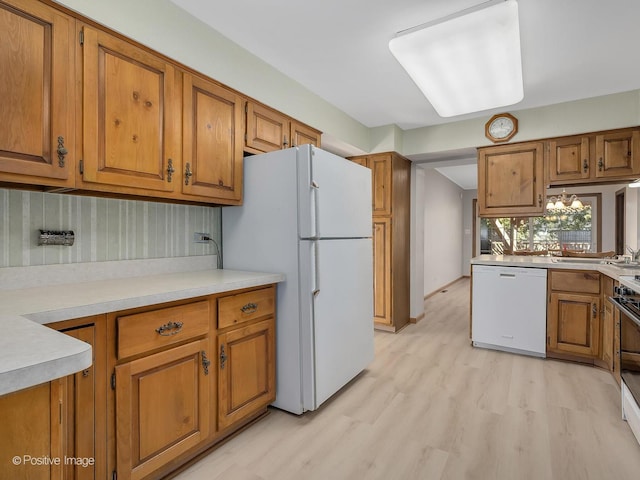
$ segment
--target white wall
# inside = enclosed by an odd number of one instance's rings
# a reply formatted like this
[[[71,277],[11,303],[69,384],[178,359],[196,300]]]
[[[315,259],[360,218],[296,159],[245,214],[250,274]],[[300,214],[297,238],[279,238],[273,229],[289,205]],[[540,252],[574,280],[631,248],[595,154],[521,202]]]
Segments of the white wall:
[[[411,180],[411,230],[410,253],[410,318],[417,319],[424,313],[424,273],[425,235],[424,226],[425,204],[425,170],[412,163]]]
[[[440,288],[461,277],[463,230],[463,206],[462,202],[463,190],[438,172],[432,169],[425,169],[424,196],[424,296],[436,291]]]

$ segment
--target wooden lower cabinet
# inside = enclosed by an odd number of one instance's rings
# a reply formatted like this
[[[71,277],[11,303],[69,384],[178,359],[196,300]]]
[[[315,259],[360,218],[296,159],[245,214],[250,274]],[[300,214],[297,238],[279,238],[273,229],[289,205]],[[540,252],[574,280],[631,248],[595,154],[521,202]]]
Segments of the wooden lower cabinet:
[[[549,302],[547,314],[547,356],[575,356],[578,360],[582,359],[591,363],[600,358],[601,332],[601,274],[593,271],[567,270],[551,270],[548,275],[549,289]]]
[[[208,384],[210,367],[208,339],[202,339],[119,365],[115,368],[116,400],[116,447],[118,479],[142,479],[157,470],[206,439],[209,432],[210,401]]]
[[[104,345],[104,316],[100,315],[51,324],[51,327],[92,345],[93,351],[93,365],[75,374],[0,397],[0,478],[21,480],[60,479],[86,480],[106,477],[105,450],[106,445],[104,417],[105,391],[101,383],[103,379],[104,351],[100,344]]]
[[[220,429],[224,429],[245,417],[266,406],[275,400],[275,323],[274,318],[269,319],[231,330],[218,336],[219,369],[218,378],[218,424]]]
[[[393,318],[392,319],[391,276],[391,218],[373,218],[373,241],[374,269],[374,283],[373,287],[374,293],[374,322],[391,326]]]
[[[118,480],[145,480],[162,478],[266,412],[267,406],[275,400],[275,285],[269,285],[114,313],[107,315],[109,360],[113,369],[109,411],[112,434],[107,436],[109,443],[109,478],[116,476]]]
[[[600,296],[582,295],[571,293],[552,293],[550,302],[548,324],[548,350],[564,353],[581,355],[592,357],[598,356],[600,321]]]
[[[55,480],[63,478],[64,434],[63,416],[65,385],[65,379],[59,379],[0,397],[0,469],[0,478],[15,480]],[[55,464],[51,464],[50,460],[58,460]]]

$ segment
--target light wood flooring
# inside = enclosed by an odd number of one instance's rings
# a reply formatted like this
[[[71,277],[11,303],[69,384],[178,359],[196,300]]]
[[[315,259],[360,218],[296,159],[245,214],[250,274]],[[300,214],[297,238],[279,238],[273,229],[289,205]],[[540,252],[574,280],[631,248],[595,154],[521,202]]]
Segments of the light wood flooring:
[[[273,409],[269,415],[176,477],[181,480],[301,480],[382,479],[386,480],[489,479],[511,480],[640,479],[640,448],[628,426],[620,417],[620,391],[609,373],[593,367],[472,348],[468,339],[469,281],[464,279],[425,301],[426,318],[396,334],[376,333],[376,358],[369,368],[318,410],[300,417]]]

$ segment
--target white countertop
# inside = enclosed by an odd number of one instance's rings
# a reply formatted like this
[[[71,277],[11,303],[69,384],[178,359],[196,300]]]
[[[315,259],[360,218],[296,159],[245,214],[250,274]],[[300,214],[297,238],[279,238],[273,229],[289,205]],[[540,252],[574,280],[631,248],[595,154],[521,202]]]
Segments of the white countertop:
[[[640,292],[640,282],[634,280],[634,275],[640,275],[640,265],[636,268],[620,267],[613,264],[599,263],[595,260],[587,259],[580,262],[577,257],[526,256],[512,255],[481,255],[470,260],[472,265],[486,265],[554,269],[594,270],[604,274],[635,290]],[[569,258],[569,261],[563,261],[562,258]]]
[[[89,367],[92,362],[91,347],[86,343],[58,332],[43,325],[49,323],[116,311],[280,282],[284,281],[284,275],[277,273],[261,273],[211,269],[208,260],[202,257],[199,264],[202,269],[194,271],[191,263],[188,271],[172,271],[150,275],[139,275],[101,280],[99,271],[78,283],[67,283],[40,285],[43,282],[33,281],[40,286],[14,289],[0,289],[0,327],[2,331],[0,338],[0,395],[12,392],[71,374]],[[10,274],[17,274],[10,269],[0,269],[0,276]],[[55,273],[66,267],[56,266],[46,270]],[[25,267],[20,275],[24,279],[24,273],[31,267]]]

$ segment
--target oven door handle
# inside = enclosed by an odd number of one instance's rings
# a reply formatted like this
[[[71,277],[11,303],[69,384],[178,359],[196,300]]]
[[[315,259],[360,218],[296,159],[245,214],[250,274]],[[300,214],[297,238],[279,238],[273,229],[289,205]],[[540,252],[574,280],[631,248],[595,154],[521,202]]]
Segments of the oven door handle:
[[[616,298],[612,297],[607,298],[614,304],[616,308],[625,313],[627,317],[635,323],[640,328],[640,317],[634,312],[628,308],[623,304]]]

